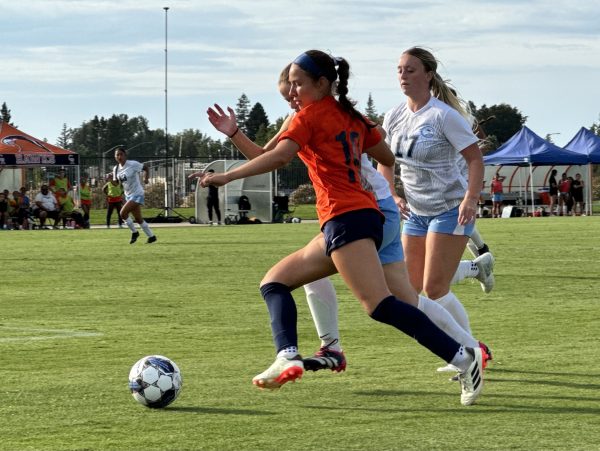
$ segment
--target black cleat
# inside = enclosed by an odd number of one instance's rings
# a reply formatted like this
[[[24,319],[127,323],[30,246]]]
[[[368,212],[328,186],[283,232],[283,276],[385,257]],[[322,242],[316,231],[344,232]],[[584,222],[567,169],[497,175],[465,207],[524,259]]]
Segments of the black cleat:
[[[151,236],[153,237],[148,237],[148,240],[147,238],[146,244],[150,244],[155,242],[157,241],[157,237],[155,236]]]
[[[137,240],[139,236],[139,232],[134,232],[131,237],[130,244],[134,244]]]

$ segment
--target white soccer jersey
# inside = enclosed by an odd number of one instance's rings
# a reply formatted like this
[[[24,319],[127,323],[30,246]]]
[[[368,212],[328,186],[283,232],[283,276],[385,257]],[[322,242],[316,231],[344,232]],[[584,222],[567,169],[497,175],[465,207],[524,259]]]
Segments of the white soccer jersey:
[[[388,181],[385,178],[382,174],[378,172],[369,159],[369,156],[364,152],[361,157],[361,179],[363,187],[367,190],[373,192],[377,200],[385,199],[392,195]]]
[[[144,195],[144,189],[141,181],[140,174],[143,169],[143,164],[137,161],[131,160],[127,160],[124,166],[119,165],[115,166],[115,170],[117,178],[122,184],[126,196],[140,195]]]
[[[416,214],[426,216],[435,216],[456,207],[461,203],[466,191],[467,183],[457,164],[457,158],[462,156],[458,153],[478,141],[467,121],[454,109],[433,96],[426,105],[416,112],[412,112],[405,103],[387,112],[384,119],[383,126],[387,134],[386,140],[400,165],[402,182],[410,209]]]

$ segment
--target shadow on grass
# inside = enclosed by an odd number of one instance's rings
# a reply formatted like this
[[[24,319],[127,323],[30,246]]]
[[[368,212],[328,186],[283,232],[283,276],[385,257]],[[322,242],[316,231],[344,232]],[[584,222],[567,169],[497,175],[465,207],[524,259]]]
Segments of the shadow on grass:
[[[499,411],[495,408],[504,408],[512,410],[521,411],[539,410],[542,413],[561,413],[600,414],[600,407],[594,407],[590,408],[586,407],[567,405],[563,407],[538,405],[540,402],[551,401],[588,402],[600,403],[600,395],[595,397],[567,396],[563,394],[559,395],[538,395],[516,394],[515,395],[502,393],[496,394],[488,393],[484,392],[477,404],[480,407],[494,407],[493,411]],[[445,392],[423,391],[389,390],[375,390],[371,391],[359,391],[353,393],[359,396],[372,396],[379,397],[383,396],[398,397],[441,397],[439,396],[458,398],[458,393],[454,394]],[[508,401],[517,399],[530,402],[532,401],[537,404],[530,406],[524,405],[500,404],[487,404],[485,400],[504,400]],[[396,409],[395,411],[413,411],[414,409]],[[432,409],[428,407],[415,411],[425,411]],[[455,409],[440,409],[442,411],[453,410]],[[457,409],[464,411],[464,407]]]
[[[586,373],[555,372],[543,371],[539,371],[521,370],[502,368],[496,367],[492,367],[485,371],[488,371],[493,374],[498,373],[503,373],[526,374],[544,375],[553,376],[580,377],[591,378],[600,378],[600,374]]]
[[[600,408],[593,407],[553,406],[502,404],[490,404],[485,402],[486,398],[498,399],[513,398],[523,399],[523,396],[485,395],[481,398],[484,399],[473,406],[450,408],[445,407],[437,408],[429,406],[415,408],[391,407],[371,407],[341,406],[304,405],[303,407],[309,409],[340,411],[347,411],[386,413],[418,413],[423,412],[430,413],[434,412],[445,413],[508,413],[512,414],[517,413],[531,413],[553,415],[559,414],[582,415],[596,415],[600,414]],[[422,396],[439,395],[438,393],[428,392],[396,392],[397,396]],[[458,403],[458,395],[448,395],[456,398]],[[539,401],[540,397],[530,397]]]
[[[274,415],[274,413],[265,411],[244,409],[210,408],[212,407],[170,407],[166,409],[165,408],[165,412],[184,413],[207,414],[244,415],[251,416]]]

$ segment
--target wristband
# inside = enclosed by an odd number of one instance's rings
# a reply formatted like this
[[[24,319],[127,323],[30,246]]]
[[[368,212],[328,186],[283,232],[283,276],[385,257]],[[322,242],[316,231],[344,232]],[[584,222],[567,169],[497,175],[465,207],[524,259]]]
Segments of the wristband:
[[[231,135],[228,135],[229,140],[230,139],[234,137],[238,132],[239,131],[239,127],[237,127],[235,132]]]

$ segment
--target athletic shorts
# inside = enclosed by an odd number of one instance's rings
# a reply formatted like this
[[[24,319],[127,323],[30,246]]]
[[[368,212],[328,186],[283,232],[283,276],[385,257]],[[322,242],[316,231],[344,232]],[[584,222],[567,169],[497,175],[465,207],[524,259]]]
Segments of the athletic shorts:
[[[392,196],[384,199],[378,200],[378,204],[380,211],[385,215],[385,221],[383,227],[383,240],[378,252],[379,257],[382,264],[387,264],[404,261],[403,250],[400,237],[401,219],[399,210]]]
[[[375,243],[377,249],[380,248],[383,238],[383,224],[385,220],[379,211],[375,209],[367,208],[344,213],[329,220],[323,225],[322,229],[326,245],[326,255],[330,256],[333,251],[343,246],[352,242],[367,238],[372,239]]]
[[[495,202],[502,202],[503,200],[503,194],[501,193],[494,193],[492,196],[492,201]]]
[[[138,204],[143,205],[144,203],[144,195],[127,195],[126,198],[126,202],[132,201]]]
[[[464,226],[458,225],[458,216],[459,208],[458,206],[437,216],[423,216],[417,215],[411,212],[408,219],[404,223],[402,233],[411,236],[426,236],[428,232],[462,236],[470,236],[473,232],[475,225],[474,221]]]

